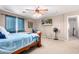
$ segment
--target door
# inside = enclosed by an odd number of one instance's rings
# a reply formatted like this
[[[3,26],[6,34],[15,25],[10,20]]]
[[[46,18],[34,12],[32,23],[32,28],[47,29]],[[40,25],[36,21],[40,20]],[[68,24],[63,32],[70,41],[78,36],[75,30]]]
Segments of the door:
[[[77,18],[78,17],[71,17],[68,19],[69,23],[69,37],[78,37],[78,31],[77,28],[78,30]]]

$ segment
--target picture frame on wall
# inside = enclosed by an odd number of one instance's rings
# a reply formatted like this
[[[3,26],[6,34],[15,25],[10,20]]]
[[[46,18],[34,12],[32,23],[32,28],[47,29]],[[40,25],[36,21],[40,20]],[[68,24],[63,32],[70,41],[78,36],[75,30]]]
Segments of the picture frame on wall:
[[[28,28],[33,28],[33,22],[32,21],[28,21]]]
[[[41,20],[42,25],[52,25],[52,19],[50,17],[49,19]]]

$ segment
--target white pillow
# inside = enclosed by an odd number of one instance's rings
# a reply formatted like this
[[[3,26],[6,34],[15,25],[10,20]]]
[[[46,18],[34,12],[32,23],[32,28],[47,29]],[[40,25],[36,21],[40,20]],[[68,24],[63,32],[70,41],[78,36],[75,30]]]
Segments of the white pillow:
[[[10,33],[6,31],[6,29],[0,26],[0,32],[6,36],[7,39],[8,37],[10,34]]]

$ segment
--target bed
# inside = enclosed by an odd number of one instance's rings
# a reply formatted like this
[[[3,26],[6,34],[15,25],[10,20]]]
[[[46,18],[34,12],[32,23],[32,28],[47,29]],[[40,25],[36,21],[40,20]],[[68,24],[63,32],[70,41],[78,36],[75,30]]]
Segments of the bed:
[[[32,34],[24,33],[18,33],[10,34],[9,33],[8,38],[4,39],[0,39],[0,54],[16,54],[20,53],[25,50],[29,50],[31,47],[36,46],[40,47],[41,45],[41,32],[37,32],[39,33],[30,33]]]

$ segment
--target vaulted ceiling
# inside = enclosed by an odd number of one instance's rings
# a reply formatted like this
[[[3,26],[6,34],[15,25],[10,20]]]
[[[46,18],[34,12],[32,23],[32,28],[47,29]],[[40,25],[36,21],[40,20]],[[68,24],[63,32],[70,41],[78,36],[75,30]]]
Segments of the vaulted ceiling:
[[[49,10],[43,14],[45,15],[43,15],[39,18],[42,18],[50,16],[54,16],[66,13],[70,12],[77,11],[79,10],[79,6],[75,5],[42,5],[44,6],[40,5],[41,8],[45,8]],[[32,11],[26,11],[26,13],[24,13],[22,12],[26,9],[34,9],[38,6],[36,5],[2,5],[0,6],[0,10],[1,10],[12,13],[20,15],[26,17],[35,19],[34,18],[36,17],[33,17],[34,12]]]

